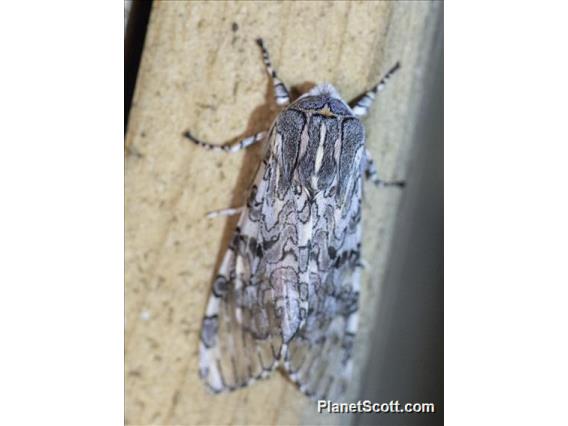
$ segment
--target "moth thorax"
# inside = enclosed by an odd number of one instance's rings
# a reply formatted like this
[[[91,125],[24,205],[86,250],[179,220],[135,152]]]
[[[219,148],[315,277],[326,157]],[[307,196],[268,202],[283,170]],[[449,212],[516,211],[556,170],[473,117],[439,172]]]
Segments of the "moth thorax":
[[[278,118],[277,127],[278,160],[280,177],[279,182],[280,190],[287,190],[293,183],[298,184],[313,196],[318,193],[326,191],[336,183],[338,192],[346,189],[342,187],[342,178],[347,183],[350,174],[359,172],[359,165],[355,164],[356,160],[355,154],[364,145],[364,130],[358,119],[352,116],[341,116],[330,113],[325,107],[320,111],[302,111],[291,109],[283,111]]]
[[[298,163],[297,174],[300,184],[307,189],[309,193],[314,194],[326,190],[333,182],[337,173],[336,151],[340,145],[340,119],[337,117],[318,114],[312,114],[309,119],[305,131],[302,135],[300,146],[300,154]]]

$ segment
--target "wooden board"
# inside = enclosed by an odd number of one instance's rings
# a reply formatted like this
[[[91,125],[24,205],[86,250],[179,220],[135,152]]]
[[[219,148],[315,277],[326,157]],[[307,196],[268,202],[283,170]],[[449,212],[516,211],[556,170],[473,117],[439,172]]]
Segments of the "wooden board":
[[[127,424],[348,424],[349,415],[317,415],[316,404],[307,399],[279,372],[266,381],[231,394],[215,396],[208,394],[197,376],[199,328],[214,275],[236,220],[204,218],[207,211],[244,204],[246,189],[260,160],[258,147],[234,155],[212,153],[195,147],[181,136],[187,128],[206,141],[222,143],[268,128],[277,111],[254,38],[264,37],[279,75],[290,86],[302,89],[314,83],[329,81],[349,100],[370,87],[399,59],[403,66],[380,96],[365,121],[369,146],[384,179],[404,179],[424,83],[424,78],[440,3],[420,2],[154,2],[127,133],[125,156],[126,249],[125,260],[125,412]],[[367,361],[367,345],[389,252],[392,225],[402,195],[396,190],[379,190],[367,185],[364,215],[364,257],[370,265],[362,281],[360,330],[356,342],[356,370],[348,397],[357,399],[361,376]]]

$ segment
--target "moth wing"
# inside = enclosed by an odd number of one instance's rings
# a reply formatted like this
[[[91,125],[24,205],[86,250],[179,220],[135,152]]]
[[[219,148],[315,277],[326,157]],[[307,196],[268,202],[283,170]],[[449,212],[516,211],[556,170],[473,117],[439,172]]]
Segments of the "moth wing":
[[[267,377],[276,367],[281,344],[278,340],[279,336],[268,332],[261,339],[258,335],[259,327],[253,323],[261,318],[241,307],[244,294],[243,287],[239,287],[238,266],[242,259],[232,246],[225,255],[223,262],[213,286],[213,290],[208,302],[207,311],[203,321],[200,345],[200,375],[209,389],[215,393],[232,390],[249,385],[256,380]],[[270,325],[263,327],[268,330]]]
[[[337,400],[344,392],[351,379],[352,369],[352,352],[357,328],[360,273],[361,209],[361,178],[355,180],[353,196],[345,207],[345,214],[338,212],[335,204],[331,203],[324,207],[329,211],[329,215],[335,215],[335,220],[327,220],[323,230],[314,235],[314,243],[317,247],[318,258],[310,259],[318,273],[311,276],[309,300],[309,310],[305,324],[295,338],[290,342],[284,365],[289,377],[298,384],[301,391],[311,398]]]
[[[359,271],[355,269],[343,272],[344,279],[353,283],[338,295],[333,293],[329,284],[314,296],[314,301],[310,296],[310,306],[314,306],[314,310],[309,311],[306,324],[298,334],[290,343],[284,365],[287,372],[291,379],[299,385],[301,391],[311,398],[337,400],[344,392],[351,378],[352,370],[352,353],[354,340],[357,329],[358,314],[357,310],[358,292],[355,288],[359,280]]]
[[[230,246],[225,255],[213,287],[203,322],[200,346],[200,375],[212,392],[220,392],[246,386],[258,379],[267,377],[280,363],[284,345],[297,330],[301,318],[297,274],[293,259],[279,259],[294,238],[294,227],[288,226],[286,219],[296,207],[289,198],[277,199],[270,187],[274,179],[273,169],[263,162],[257,174],[247,208],[242,214]],[[295,303],[297,308],[289,309],[290,305]]]

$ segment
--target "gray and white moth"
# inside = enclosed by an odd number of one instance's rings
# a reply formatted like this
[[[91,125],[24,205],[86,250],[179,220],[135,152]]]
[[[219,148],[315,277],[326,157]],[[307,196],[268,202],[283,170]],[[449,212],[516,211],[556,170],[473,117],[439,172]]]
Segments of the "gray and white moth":
[[[235,152],[258,142],[266,141],[266,154],[257,172],[245,207],[223,210],[220,214],[240,214],[240,219],[216,277],[203,321],[200,344],[199,374],[209,389],[215,393],[234,390],[252,384],[255,380],[267,377],[280,366],[306,395],[315,399],[337,399],[343,392],[351,377],[353,344],[357,328],[361,259],[361,227],[362,179],[369,178],[381,186],[402,186],[403,182],[381,182],[365,144],[364,128],[359,119],[366,114],[376,95],[399,66],[398,62],[376,86],[364,94],[350,107],[330,84],[320,84],[290,104],[289,92],[272,67],[263,41],[258,39],[268,75],[272,78],[276,103],[283,108],[268,131],[246,138],[234,145],[222,146],[202,142],[187,131],[184,136],[206,149]]]

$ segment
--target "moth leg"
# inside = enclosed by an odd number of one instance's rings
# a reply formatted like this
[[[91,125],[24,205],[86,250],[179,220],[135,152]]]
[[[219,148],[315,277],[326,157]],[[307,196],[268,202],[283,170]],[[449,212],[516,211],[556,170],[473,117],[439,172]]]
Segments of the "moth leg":
[[[357,266],[361,268],[362,269],[366,270],[370,270],[370,263],[366,260],[362,258],[361,257]]]
[[[364,173],[366,179],[371,179],[374,184],[379,187],[397,187],[401,188],[405,186],[405,181],[384,181],[379,178],[377,169],[369,151],[365,148],[365,164]]]
[[[263,131],[249,137],[243,139],[234,144],[230,145],[217,145],[202,141],[196,138],[187,130],[183,135],[195,144],[209,150],[222,151],[230,153],[234,153],[246,148],[250,146],[263,140],[266,135],[266,131]]]
[[[273,84],[274,94],[277,105],[282,106],[287,105],[290,101],[290,97],[289,92],[285,85],[278,77],[276,72],[273,68],[269,57],[269,53],[262,40],[263,39],[259,38],[255,40],[261,49],[263,55],[263,59],[266,69],[267,74],[272,78]]]
[[[378,92],[382,91],[385,87],[388,80],[400,67],[400,63],[398,61],[386,74],[377,85],[365,93],[357,97],[356,100],[351,102],[350,105],[355,116],[359,117],[363,117],[367,114],[369,109],[374,101],[376,96]]]
[[[222,216],[233,216],[241,213],[244,209],[244,207],[239,207],[237,208],[229,208],[217,210],[212,211],[207,213],[206,217],[209,218],[214,218]]]

